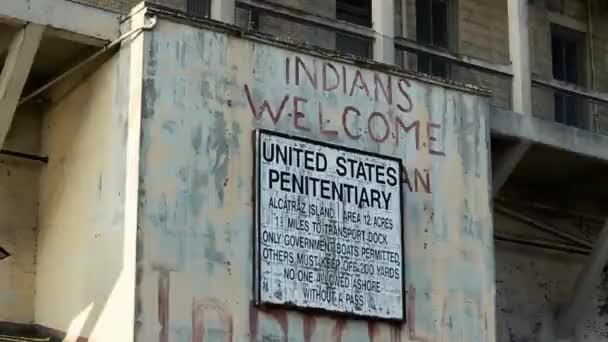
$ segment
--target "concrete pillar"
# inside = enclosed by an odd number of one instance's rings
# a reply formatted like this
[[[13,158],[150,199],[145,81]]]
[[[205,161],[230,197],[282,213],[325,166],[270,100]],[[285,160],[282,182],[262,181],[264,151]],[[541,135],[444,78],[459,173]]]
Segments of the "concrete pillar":
[[[224,22],[230,24],[235,24],[235,0],[211,0],[211,18],[215,20]]]
[[[372,0],[372,27],[375,32],[375,38],[373,52],[373,59],[376,61],[389,64],[395,64],[394,33],[394,1],[401,1],[399,0]]]
[[[513,75],[512,84],[512,111],[528,115],[532,115],[531,77],[528,14],[528,0],[508,0],[508,6],[509,44]],[[492,193],[496,196],[508,179],[510,175],[528,150],[531,145],[529,142],[522,141],[516,143],[505,151],[503,155],[494,158]]]
[[[529,39],[528,10],[528,0],[508,0],[509,39],[510,57],[513,71],[512,94],[513,111],[526,114],[532,114],[531,85],[530,52]]]

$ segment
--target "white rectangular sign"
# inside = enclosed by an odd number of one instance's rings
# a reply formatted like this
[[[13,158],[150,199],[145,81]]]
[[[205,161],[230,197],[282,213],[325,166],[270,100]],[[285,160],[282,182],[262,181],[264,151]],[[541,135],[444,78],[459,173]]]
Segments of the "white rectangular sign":
[[[402,202],[400,177],[402,164],[397,159],[258,130],[256,140],[256,249],[256,295],[259,303],[287,305],[385,319],[402,320],[404,315]]]

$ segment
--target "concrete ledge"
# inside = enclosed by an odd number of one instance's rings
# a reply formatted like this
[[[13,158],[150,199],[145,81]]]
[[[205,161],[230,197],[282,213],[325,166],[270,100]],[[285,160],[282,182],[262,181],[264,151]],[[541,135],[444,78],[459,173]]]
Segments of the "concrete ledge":
[[[608,161],[608,136],[595,133],[585,130],[576,128],[545,120],[535,117],[493,107],[491,108],[491,130],[493,135],[515,138],[548,146],[597,159]]]
[[[120,14],[113,12],[104,10],[65,0],[10,0],[8,1],[2,1],[0,8],[0,22],[17,25],[23,25],[29,22],[46,26],[59,32],[75,34],[104,41],[110,41],[118,37]]]

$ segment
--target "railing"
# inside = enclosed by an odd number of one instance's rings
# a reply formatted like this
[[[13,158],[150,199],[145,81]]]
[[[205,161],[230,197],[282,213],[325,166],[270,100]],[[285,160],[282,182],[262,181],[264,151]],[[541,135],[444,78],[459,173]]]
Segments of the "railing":
[[[70,1],[94,7],[96,7],[112,11],[123,13],[126,13],[134,6],[141,1],[137,0],[70,0]]]
[[[590,91],[580,87],[562,82],[553,80],[549,81],[537,79],[533,79],[532,84],[532,102],[534,115],[545,119],[603,134],[608,134],[608,94],[604,94],[594,91]]]
[[[182,0],[178,1],[158,0],[146,0],[147,2],[156,4],[186,13],[191,16],[204,18],[209,16],[211,0]],[[131,8],[132,8],[143,0],[68,0],[70,1],[121,13],[128,13]]]
[[[297,43],[304,43],[327,49],[332,49],[366,58],[372,58],[372,46],[374,39],[374,32],[369,28],[328,17],[312,14],[308,12],[266,1],[258,0],[238,0],[236,4],[236,24],[241,27],[254,30],[287,39]]]
[[[511,109],[511,91],[512,73],[510,65],[496,64],[468,56],[462,56],[434,47],[427,46],[406,38],[396,37],[395,42],[397,53],[397,63],[403,68],[421,72],[462,83],[475,85],[492,91],[492,104],[503,109]]]

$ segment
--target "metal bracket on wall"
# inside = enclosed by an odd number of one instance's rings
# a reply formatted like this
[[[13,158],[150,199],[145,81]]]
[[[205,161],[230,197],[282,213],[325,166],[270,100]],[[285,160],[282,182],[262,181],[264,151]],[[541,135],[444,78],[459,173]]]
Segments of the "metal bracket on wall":
[[[0,247],[0,260],[2,260],[8,258],[10,255],[10,253],[4,249],[5,248]]]
[[[0,151],[0,155],[5,155],[18,158],[24,159],[41,162],[44,163],[48,163],[49,158],[32,154],[3,149],[1,150]]]

